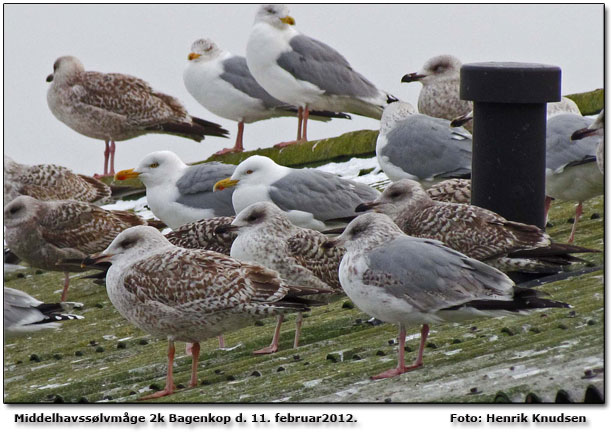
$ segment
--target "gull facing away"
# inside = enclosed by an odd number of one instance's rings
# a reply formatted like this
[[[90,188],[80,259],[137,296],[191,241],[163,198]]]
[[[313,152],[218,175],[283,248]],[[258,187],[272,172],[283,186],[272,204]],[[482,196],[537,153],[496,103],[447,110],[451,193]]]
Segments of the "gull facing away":
[[[412,180],[404,179],[389,185],[377,200],[359,205],[357,211],[373,210],[389,216],[400,229],[410,236],[438,240],[454,250],[498,268],[504,272],[551,273],[562,271],[562,267],[581,260],[570,255],[574,253],[594,252],[593,250],[571,245],[554,243],[546,233],[536,226],[507,220],[495,212],[476,206],[468,204],[442,202],[431,199],[418,182]]]
[[[41,200],[75,200],[94,203],[108,198],[112,195],[110,187],[95,178],[74,173],[68,168],[53,164],[47,164],[29,165],[17,163],[9,157],[4,154],[4,203],[6,204],[20,195],[26,195]]]
[[[571,140],[580,140],[586,137],[593,136],[599,137],[599,140],[596,151],[596,157],[597,165],[601,173],[604,173],[604,108],[598,115],[594,122],[588,127],[577,130],[571,136]]]
[[[146,81],[125,74],[85,71],[83,64],[74,56],[62,56],[55,61],[52,74],[47,77],[47,81],[52,83],[47,92],[48,106],[55,117],[74,130],[85,136],[105,141],[104,170],[101,176],[106,176],[114,174],[115,141],[122,141],[150,133],[161,133],[181,136],[200,142],[207,135],[226,137],[228,132],[219,125],[205,120],[190,116],[184,107],[176,98],[153,90]]]
[[[155,229],[147,227],[136,227],[124,231],[101,253],[88,257],[83,263],[111,262],[106,279],[108,296],[119,313],[130,322],[148,333],[168,338],[168,367],[165,389],[140,399],[156,398],[172,394],[174,390],[173,365],[175,350],[174,341],[191,342],[192,363],[190,387],[196,386],[200,341],[250,325],[255,319],[286,313],[307,310],[312,303],[300,296],[314,294],[319,290],[293,287],[280,278],[277,272],[255,264],[241,262],[216,252],[186,249],[174,246]]]
[[[342,55],[328,45],[298,32],[294,26],[295,22],[286,5],[262,5],[257,11],[254,24],[246,47],[246,58],[249,70],[260,85],[270,94],[279,100],[299,108],[297,142],[307,141],[307,126],[310,110],[328,110],[338,112],[347,112],[379,119],[385,106],[397,98],[381,90],[355,70]]]
[[[149,154],[143,158],[136,168],[123,170],[115,174],[115,180],[123,180],[133,178],[139,178],[146,187],[147,203],[154,215],[172,229],[197,220],[223,216],[235,216],[231,199],[232,191],[213,193],[213,187],[216,181],[220,178],[231,176],[236,166],[216,162],[197,164],[190,166],[186,164],[174,153],[170,151],[158,151]]]
[[[322,233],[313,230],[301,228],[292,224],[283,211],[271,202],[258,202],[247,207],[239,213],[230,225],[221,226],[216,229],[216,233],[237,233],[237,237],[231,247],[231,257],[243,261],[253,262],[277,271],[288,284],[301,286],[327,289],[330,293],[315,297],[317,301],[328,302],[333,295],[343,295],[338,278],[339,263],[343,254],[343,248],[320,249],[322,257],[313,259],[311,254],[312,248],[301,248],[307,242],[312,246],[320,246],[328,240]],[[272,342],[269,346],[254,352],[254,354],[269,354],[277,351],[281,327],[284,317],[281,313],[278,319]],[[303,317],[298,312],[293,349],[298,347]]]
[[[406,235],[385,214],[369,213],[358,217],[349,224],[342,235],[326,245],[345,247],[346,253],[341,261],[339,275],[341,284],[347,295],[361,310],[383,321],[399,325],[399,353],[397,367],[375,375],[372,379],[390,378],[423,366],[423,352],[431,323],[464,321],[483,316],[499,316],[536,309],[552,307],[571,307],[566,303],[540,298],[543,292],[514,286],[514,282],[498,270],[449,248],[438,241],[417,238]],[[405,365],[404,350],[407,326],[422,324],[420,345],[416,362],[409,366]]]
[[[574,221],[568,242],[573,242],[578,221],[583,212],[582,201],[604,194],[604,176],[597,167],[596,156],[599,138],[595,136],[587,137],[577,141],[572,141],[571,137],[575,131],[588,127],[592,121],[580,115],[570,114],[561,114],[553,117],[547,122],[546,145],[546,217],[551,203],[551,198],[577,202]]]
[[[451,178],[470,178],[471,174],[472,141],[470,132],[463,128],[452,128],[448,120],[433,117],[421,114],[415,114],[413,107],[407,103],[401,102],[396,102],[391,104],[385,109],[382,117],[380,131],[376,144],[376,155],[381,168],[390,179],[394,181],[401,179],[412,179],[417,181],[427,188],[440,181]]]
[[[84,317],[78,315],[62,313],[68,308],[82,306],[80,303],[44,303],[37,299],[22,291],[5,286],[3,295],[4,336],[9,337],[23,335],[28,335],[34,332],[59,328],[62,321],[77,319],[81,319]]]
[[[69,285],[69,272],[82,272],[80,263],[86,256],[106,248],[121,231],[132,226],[146,225],[147,221],[132,213],[124,211],[108,211],[88,203],[68,200],[64,201],[42,201],[26,196],[19,196],[4,207],[5,243],[18,257],[35,267],[47,270],[64,272],[65,277],[61,301],[66,301]]]
[[[239,213],[249,205],[257,202],[270,201],[287,213],[289,219],[295,225],[320,231],[338,226],[356,216],[355,207],[362,202],[373,200],[379,196],[378,191],[364,184],[344,179],[336,175],[313,169],[295,169],[279,165],[268,157],[253,155],[239,164],[231,177],[218,181],[214,186],[215,192],[230,187],[236,187],[232,199],[235,212]]]
[[[186,88],[193,97],[203,106],[211,112],[221,117],[238,122],[238,131],[234,147],[221,150],[216,155],[232,152],[243,152],[243,142],[244,124],[277,117],[292,116],[298,116],[298,108],[274,98],[259,85],[248,69],[245,57],[233,54],[219,47],[211,39],[198,39],[192,44],[191,52],[188,56],[189,61],[183,73],[183,80]],[[310,113],[312,119],[329,122],[332,117],[350,119],[349,115],[341,113],[315,111]]]

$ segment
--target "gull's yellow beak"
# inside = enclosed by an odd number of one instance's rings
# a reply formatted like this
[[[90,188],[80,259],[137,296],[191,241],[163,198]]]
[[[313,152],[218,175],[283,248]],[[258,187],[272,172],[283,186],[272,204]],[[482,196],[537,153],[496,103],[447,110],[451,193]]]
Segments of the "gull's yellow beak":
[[[136,178],[139,176],[140,172],[138,172],[133,169],[126,169],[128,170],[123,170],[116,173],[114,177],[114,181],[118,180],[122,181],[127,179]]]
[[[214,188],[213,186],[213,191],[217,191],[217,190],[221,191],[226,188],[230,188],[236,186],[234,185],[238,184],[239,180],[233,180],[230,178],[225,178],[215,183]]]
[[[280,19],[283,23],[290,25],[294,25],[295,23],[295,19],[292,17],[287,15],[287,16],[284,17]]]
[[[201,54],[191,52],[188,56],[188,60],[190,60],[190,61],[198,58],[201,57]]]

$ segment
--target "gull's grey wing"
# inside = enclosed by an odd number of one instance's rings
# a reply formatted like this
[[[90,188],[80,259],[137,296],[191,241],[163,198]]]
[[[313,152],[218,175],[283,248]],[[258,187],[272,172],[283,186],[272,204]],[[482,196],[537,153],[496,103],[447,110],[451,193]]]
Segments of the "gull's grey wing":
[[[368,267],[362,279],[365,284],[381,287],[390,295],[403,299],[423,312],[431,312],[465,304],[470,301],[482,299],[511,299],[513,283],[508,277],[494,268],[445,247],[441,242],[405,236],[401,236],[390,242],[365,253]]]
[[[290,105],[286,104],[272,96],[263,89],[253,77],[248,68],[245,57],[240,56],[234,56],[227,59],[222,62],[223,68],[223,72],[219,77],[229,83],[235,88],[253,98],[260,100],[265,108],[282,108],[291,109]]]
[[[217,180],[231,177],[236,166],[214,162],[190,166],[176,184],[180,195],[177,202],[190,207],[197,208],[210,208],[214,210],[216,216],[230,216],[235,215],[232,203],[233,188],[217,192],[213,192],[213,186]]]
[[[600,138],[593,136],[584,138],[580,140],[572,141],[571,136],[576,130],[588,127],[592,121],[587,118],[574,114],[563,114],[555,116],[548,120],[546,134],[546,168],[556,171],[567,166],[577,165],[595,161],[596,149]]]
[[[286,176],[271,184],[269,191],[270,199],[284,211],[299,210],[311,213],[317,219],[321,221],[351,217],[356,216],[355,209],[360,203],[376,199],[379,195],[378,191],[364,184],[343,179],[336,175],[313,169],[299,169],[292,171]]]
[[[282,53],[277,60],[278,65],[298,79],[314,84],[328,94],[361,97],[375,97],[378,93],[377,88],[363,76],[354,70],[343,56],[328,45],[304,35],[297,35],[288,42],[293,50]]]
[[[392,164],[421,179],[426,179],[434,177],[453,178],[463,178],[470,177],[472,152],[472,142],[470,133],[463,128],[451,128],[450,121],[414,113],[398,124],[386,135],[388,143],[381,150],[382,156],[387,157]]]

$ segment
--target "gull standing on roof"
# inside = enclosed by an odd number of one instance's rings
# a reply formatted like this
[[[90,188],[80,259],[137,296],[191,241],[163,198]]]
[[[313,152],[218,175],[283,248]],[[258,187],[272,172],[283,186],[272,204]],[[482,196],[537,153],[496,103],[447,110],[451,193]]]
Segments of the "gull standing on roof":
[[[147,82],[135,77],[118,73],[103,73],[85,70],[83,64],[74,56],[62,56],[55,61],[52,74],[47,77],[47,81],[52,83],[47,92],[48,106],[55,117],[74,130],[85,136],[105,141],[104,170],[100,177],[114,174],[115,141],[122,141],[149,133],[161,133],[181,136],[200,142],[207,135],[226,137],[227,131],[217,124],[191,116],[176,98],[153,90]]]
[[[334,49],[323,43],[298,32],[294,26],[295,22],[286,5],[263,5],[258,9],[253,27],[247,44],[246,55],[248,67],[259,84],[274,97],[299,108],[297,142],[307,141],[307,121],[311,110],[329,110],[339,112],[347,112],[379,119],[385,106],[399,99],[379,89],[372,83],[353,69],[346,59]]]
[[[403,102],[396,102],[391,104],[385,109],[382,117],[380,131],[376,144],[376,156],[381,167],[387,176],[394,181],[406,178],[415,180],[423,184],[427,188],[440,181],[450,178],[470,178],[471,174],[472,141],[470,132],[463,128],[450,128],[450,121],[421,114],[415,114],[412,106]]]
[[[336,175],[313,169],[295,169],[279,165],[266,156],[253,155],[239,164],[231,177],[218,181],[214,186],[215,191],[231,187],[236,187],[232,199],[235,212],[239,213],[249,205],[257,202],[270,201],[287,213],[289,219],[295,225],[320,231],[338,226],[356,216],[355,207],[362,202],[373,200],[379,196],[379,192],[367,185],[342,178]]]
[[[575,213],[575,217],[570,236],[568,241],[573,242],[578,221],[583,212],[582,201],[604,194],[604,176],[597,167],[596,154],[599,141],[599,137],[589,137],[576,141],[572,141],[571,137],[575,131],[588,127],[592,121],[580,115],[570,114],[561,114],[553,117],[547,122],[546,145],[546,216],[551,204],[551,198],[578,202]]]
[[[329,301],[333,295],[343,295],[338,278],[338,269],[344,249],[320,249],[324,254],[324,258],[312,260],[309,254],[304,255],[302,249],[295,250],[293,246],[309,239],[311,244],[320,246],[328,240],[322,233],[313,230],[301,228],[292,224],[284,212],[271,202],[258,202],[247,207],[237,215],[231,224],[217,228],[217,233],[237,233],[237,237],[231,247],[231,257],[244,261],[253,262],[277,271],[286,282],[292,285],[329,289],[329,294],[324,294],[324,298],[316,297],[318,301]],[[278,319],[272,342],[269,346],[254,352],[254,354],[268,354],[277,352],[281,326],[284,317],[281,313]],[[298,347],[303,316],[298,312],[293,349]],[[292,242],[296,238],[298,242]]]
[[[209,39],[198,39],[192,44],[191,52],[188,56],[189,61],[183,73],[183,79],[185,86],[191,95],[203,106],[211,112],[219,116],[238,122],[238,131],[234,147],[221,150],[216,155],[232,152],[243,152],[243,142],[244,124],[277,117],[290,116],[297,116],[298,108],[277,99],[272,96],[261,87],[249,71],[245,57],[232,54],[218,46]],[[327,122],[333,117],[350,119],[350,116],[343,113],[325,112],[310,112],[311,118]]]
[[[156,398],[172,394],[174,390],[173,365],[175,350],[174,341],[183,341],[192,344],[192,363],[190,387],[196,386],[200,341],[250,325],[257,319],[284,313],[306,311],[312,303],[300,296],[316,294],[319,290],[292,287],[280,278],[278,273],[256,264],[241,262],[225,255],[210,251],[185,249],[174,246],[156,230],[146,227],[126,229],[102,252],[87,258],[84,263],[111,262],[106,279],[108,295],[112,303],[123,317],[148,333],[168,338],[168,368],[165,389],[140,399]]]
[[[349,224],[342,235],[326,245],[345,247],[346,253],[341,261],[339,275],[342,287],[358,308],[382,321],[399,324],[399,354],[397,367],[375,375],[372,379],[388,378],[399,375],[422,366],[424,350],[430,323],[457,322],[484,316],[502,316],[510,313],[550,307],[571,307],[565,303],[539,298],[543,293],[530,289],[515,287],[513,281],[496,269],[444,246],[441,242],[407,236],[385,214],[370,213],[358,217]],[[404,350],[407,326],[422,324],[420,345],[416,362],[410,366],[405,366]]]
[[[115,175],[115,179],[122,180],[133,178],[139,178],[146,187],[147,203],[154,215],[171,228],[175,229],[182,225],[202,219],[224,216],[235,216],[232,203],[232,190],[214,193],[213,186],[220,178],[231,176],[236,166],[215,162],[187,165],[174,153],[170,151],[157,151],[145,156],[135,169],[122,170]]]

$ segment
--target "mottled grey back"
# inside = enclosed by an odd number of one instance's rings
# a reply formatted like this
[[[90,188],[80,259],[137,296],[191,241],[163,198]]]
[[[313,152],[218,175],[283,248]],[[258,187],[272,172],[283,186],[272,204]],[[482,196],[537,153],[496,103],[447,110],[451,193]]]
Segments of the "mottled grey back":
[[[546,168],[556,170],[567,165],[577,165],[595,161],[596,148],[600,138],[595,136],[587,137],[581,140],[571,141],[571,135],[577,130],[587,127],[591,124],[591,120],[582,116],[574,114],[561,114],[553,117],[547,121],[546,140]]]
[[[213,208],[216,216],[230,216],[235,215],[232,203],[232,196],[234,189],[226,189],[221,191],[213,192],[213,187],[216,182],[222,179],[230,177],[233,173],[235,166],[216,162],[210,162],[191,166],[187,168],[184,175],[180,178],[176,184],[180,194],[176,202],[195,208]]]
[[[297,35],[289,41],[292,51],[282,53],[277,60],[278,65],[298,79],[313,83],[328,94],[335,95],[343,95],[361,97],[373,97],[377,95],[378,91],[374,85],[359,73],[354,71],[346,59],[334,49],[323,43],[304,35]]]
[[[293,171],[288,175],[271,184],[269,194],[272,201],[284,211],[295,209],[312,213],[316,219],[323,221],[356,216],[354,210],[360,203],[376,199],[379,195],[378,191],[364,184],[343,179],[336,175],[313,169],[301,169]]]
[[[381,152],[383,156],[388,157],[392,164],[421,179],[433,177],[452,178],[469,177],[471,170],[472,142],[470,133],[463,128],[450,128],[450,121],[419,114],[414,114],[399,123],[386,135],[388,142]]]

